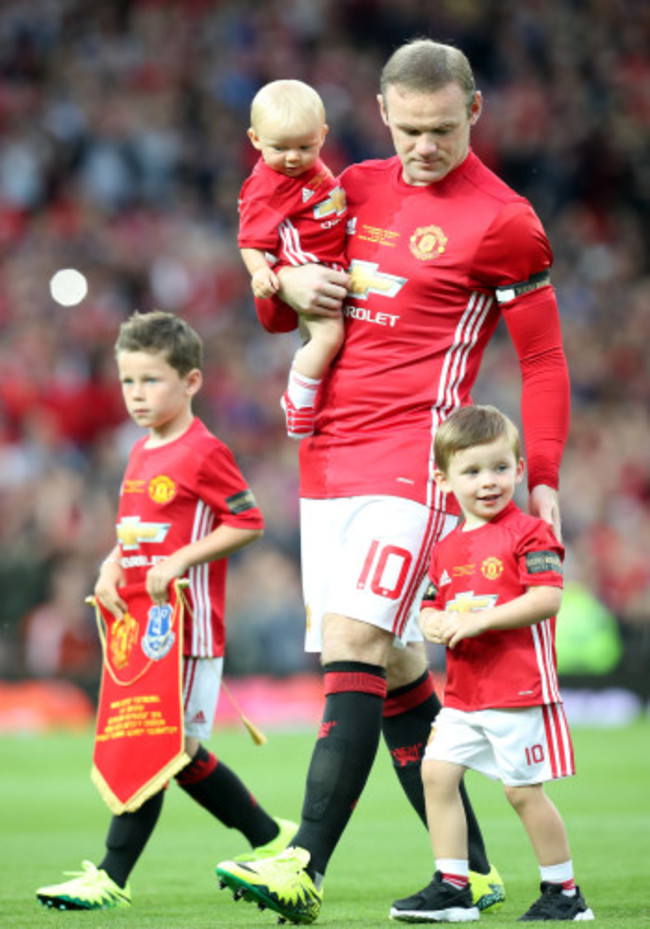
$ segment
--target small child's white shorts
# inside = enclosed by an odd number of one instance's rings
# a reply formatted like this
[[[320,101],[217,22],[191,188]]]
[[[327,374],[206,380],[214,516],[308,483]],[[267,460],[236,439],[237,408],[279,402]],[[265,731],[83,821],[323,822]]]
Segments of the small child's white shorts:
[[[457,524],[457,517],[404,498],[387,496],[357,496],[329,499],[301,499],[301,551],[303,591],[307,612],[306,651],[320,652],[322,639],[322,619],[325,613],[344,615],[392,632],[400,642],[422,641],[417,619],[433,545]]]
[[[533,707],[489,709],[469,712],[443,707],[436,718],[423,760],[443,760],[477,771],[508,786],[524,786],[570,776],[575,773],[574,756],[570,734],[562,703]]]
[[[213,727],[221,685],[223,666],[223,658],[205,658],[183,657],[183,698],[185,735],[204,740],[209,737]]]

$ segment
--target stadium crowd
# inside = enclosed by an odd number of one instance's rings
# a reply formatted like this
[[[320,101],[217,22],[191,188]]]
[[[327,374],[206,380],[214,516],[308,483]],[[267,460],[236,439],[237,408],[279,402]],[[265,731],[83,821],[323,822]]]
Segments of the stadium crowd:
[[[68,675],[94,688],[100,666],[96,631],[82,597],[91,592],[99,562],[114,543],[114,503],[128,450],[138,431],[125,420],[112,350],[119,323],[133,311],[157,308],[183,313],[205,338],[207,380],[196,412],[233,448],[267,518],[266,538],[231,563],[228,667],[233,675],[260,671],[280,675],[314,667],[302,649],[303,616],[298,567],[297,445],[286,438],[279,400],[296,343],[293,335],[269,336],[256,321],[248,279],[236,247],[237,193],[256,156],[246,137],[251,97],[262,82],[292,76],[314,84],[325,101],[330,129],[323,155],[334,171],[357,159],[390,155],[390,140],[374,104],[381,64],[396,45],[421,34],[459,45],[471,59],[486,106],[472,140],[479,155],[536,207],[554,248],[554,271],[572,383],[572,427],[562,469],[561,496],[568,574],[617,617],[631,672],[650,656],[650,310],[650,60],[650,6],[642,0],[567,0],[559,5],[527,0],[401,0],[122,0],[100,5],[81,0],[7,0],[0,7],[0,581],[0,677]],[[504,335],[489,346],[475,398],[499,405],[518,422],[519,374],[510,341]],[[77,307],[58,306],[47,288],[53,272],[75,266],[88,278],[89,294]]]

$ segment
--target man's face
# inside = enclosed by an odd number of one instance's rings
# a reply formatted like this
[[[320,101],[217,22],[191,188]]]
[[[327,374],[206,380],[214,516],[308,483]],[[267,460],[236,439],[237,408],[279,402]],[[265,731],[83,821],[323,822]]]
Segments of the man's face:
[[[395,150],[402,163],[404,180],[408,185],[425,186],[441,180],[464,160],[469,150],[470,129],[478,120],[481,110],[481,96],[477,91],[468,112],[467,96],[458,84],[452,83],[438,90],[429,92],[413,92],[399,85],[390,85],[387,89],[385,96],[379,95],[378,100],[383,121],[390,130]]]

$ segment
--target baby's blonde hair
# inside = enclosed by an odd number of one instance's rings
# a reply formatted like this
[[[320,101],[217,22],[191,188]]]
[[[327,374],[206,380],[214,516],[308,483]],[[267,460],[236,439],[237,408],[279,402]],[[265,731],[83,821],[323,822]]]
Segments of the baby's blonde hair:
[[[324,104],[319,94],[309,85],[301,81],[292,79],[282,79],[265,84],[256,94],[251,105],[251,128],[259,135],[263,125],[270,123],[279,125],[288,130],[301,127],[307,120],[324,124],[326,117]]]

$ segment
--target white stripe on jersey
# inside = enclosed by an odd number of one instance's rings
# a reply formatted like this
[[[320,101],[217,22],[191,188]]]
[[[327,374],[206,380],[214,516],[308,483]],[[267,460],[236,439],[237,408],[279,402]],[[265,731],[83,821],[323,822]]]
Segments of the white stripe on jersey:
[[[459,403],[458,389],[465,377],[467,359],[472,349],[475,345],[482,325],[493,302],[493,296],[477,293],[472,293],[466,309],[457,326],[453,343],[446,355],[442,369],[436,406],[441,410],[449,411],[455,409]]]
[[[192,655],[203,656],[212,656],[212,630],[210,600],[208,583],[209,573],[209,561],[191,567],[189,574],[190,589],[194,608],[194,619],[192,625]],[[199,500],[196,507],[191,539],[192,543],[208,535],[212,531],[214,524],[214,515],[209,507],[203,501]]]
[[[442,506],[443,496],[435,484],[433,477],[434,458],[433,451],[433,441],[437,427],[459,404],[459,389],[465,377],[468,358],[477,341],[481,328],[493,302],[493,296],[474,292],[470,296],[467,306],[457,326],[453,342],[444,359],[438,385],[438,394],[432,410],[432,450],[430,458],[430,472],[427,505]],[[432,487],[434,494],[433,504],[431,498]]]
[[[296,227],[287,219],[281,223],[278,230],[280,239],[282,243],[284,256],[293,265],[302,265],[310,263],[318,263],[318,258],[314,254],[304,251],[301,246],[299,233]]]

